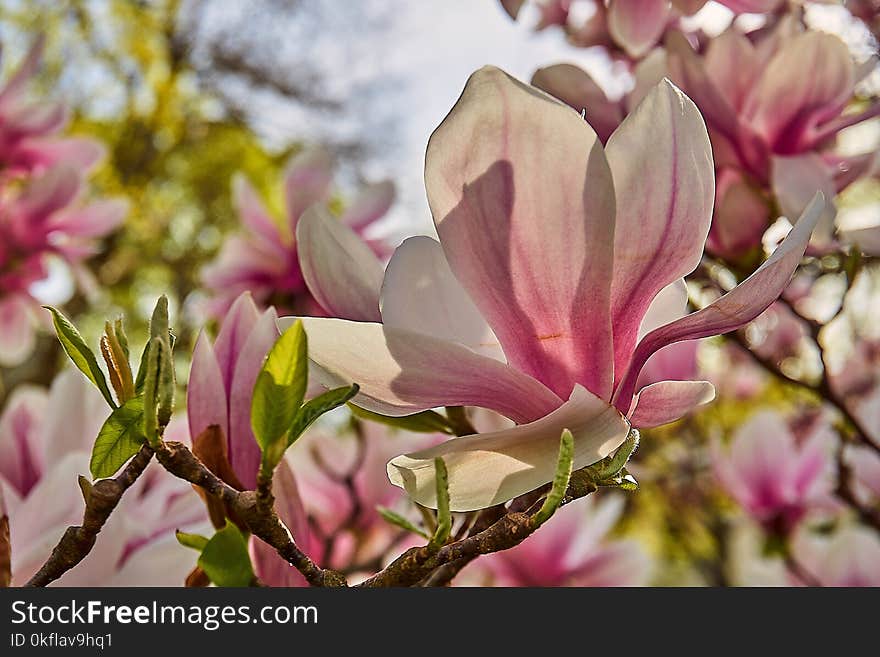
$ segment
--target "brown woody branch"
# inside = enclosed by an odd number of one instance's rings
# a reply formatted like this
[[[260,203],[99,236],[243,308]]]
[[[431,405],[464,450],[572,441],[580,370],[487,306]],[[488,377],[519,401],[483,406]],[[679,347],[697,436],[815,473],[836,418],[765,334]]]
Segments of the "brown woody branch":
[[[153,450],[145,444],[116,478],[102,480],[95,483],[87,493],[82,526],[69,526],[48,559],[35,575],[26,583],[26,587],[44,587],[59,578],[82,561],[92,549],[102,528],[125,492],[136,481],[146,468],[153,455]]]

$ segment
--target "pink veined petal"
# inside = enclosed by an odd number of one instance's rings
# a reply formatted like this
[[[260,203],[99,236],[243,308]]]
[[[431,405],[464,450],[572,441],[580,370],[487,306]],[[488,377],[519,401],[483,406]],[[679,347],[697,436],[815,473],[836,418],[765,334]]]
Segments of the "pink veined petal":
[[[644,364],[651,355],[666,345],[681,341],[722,334],[739,328],[759,315],[781,294],[797,267],[809,241],[810,236],[823,211],[824,200],[820,192],[803,213],[792,230],[770,257],[754,273],[732,290],[701,310],[654,330],[643,338],[636,347],[627,372],[615,393],[614,402],[618,408],[629,408],[638,376]]]
[[[77,451],[91,451],[92,446],[107,416],[106,401],[94,386],[76,369],[67,369],[58,374],[52,383],[49,391],[48,406],[51,411],[45,417],[41,426],[42,437],[41,442],[45,447],[45,458],[47,463],[52,464],[59,462],[65,455]]]
[[[758,56],[752,44],[744,34],[735,28],[728,28],[725,32],[709,41],[703,63],[706,74],[730,105],[737,111],[741,109],[749,90],[759,77],[762,69]]]
[[[14,488],[20,497],[26,497],[44,474],[46,467],[44,434],[40,429],[48,408],[47,397],[43,391],[30,385],[14,389],[0,417],[0,476]]]
[[[498,340],[449,267],[440,243],[426,235],[406,239],[396,250],[385,271],[380,304],[383,325],[392,328],[400,328],[463,344],[481,354],[506,362]]]
[[[387,213],[395,199],[395,188],[393,182],[388,180],[366,186],[343,213],[339,220],[358,233],[365,229]]]
[[[633,426],[639,428],[649,428],[663,425],[679,419],[692,411],[695,407],[711,402],[715,397],[715,389],[711,383],[704,381],[663,381],[646,386],[634,397],[631,409],[628,415]]]
[[[819,154],[813,152],[790,157],[774,156],[771,160],[771,171],[773,190],[781,212],[790,219],[799,216],[810,202],[816,191],[822,191],[826,200],[825,208],[813,235],[813,241],[823,244],[829,243],[833,237],[836,209],[832,199],[837,195],[832,177],[832,169]]]
[[[236,362],[228,399],[229,411],[229,433],[227,437],[229,461],[234,471],[243,485],[252,490],[256,485],[256,478],[261,458],[261,452],[251,425],[251,406],[255,381],[268,352],[278,338],[277,318],[274,308],[270,308],[261,315],[241,349]]]
[[[639,58],[646,54],[657,42],[664,30],[670,18],[670,4],[668,0],[610,0],[608,7],[608,30],[614,41],[626,51],[632,58]]]
[[[380,321],[379,298],[383,275],[382,263],[373,252],[352,229],[334,217],[324,208],[316,205],[305,212],[297,228],[297,249],[303,276],[311,293],[327,313],[332,316],[359,321]]]
[[[62,138],[49,137],[45,138],[30,138],[20,143],[13,157],[17,165],[29,168],[51,167],[61,164],[71,165],[82,171],[88,171],[104,158],[106,151],[103,145],[98,141],[86,138]]]
[[[33,350],[35,343],[35,326],[30,303],[20,295],[10,295],[4,298],[0,298],[0,365],[11,367],[19,364],[27,358]]]
[[[511,364],[538,379],[565,399],[577,381],[603,398],[611,392],[611,326],[608,312],[614,223],[613,184],[601,144],[592,129],[571,108],[491,67],[486,67],[471,75],[458,102],[430,138],[426,156],[425,177],[429,203],[449,265],[498,337]]]
[[[575,439],[574,469],[583,468],[600,460],[614,451],[625,440],[630,428],[625,418],[607,403],[580,386],[576,386],[569,401],[550,414],[533,422],[500,431],[450,439],[432,448],[394,458],[388,465],[388,473],[392,483],[405,489],[413,500],[431,508],[437,508],[434,458],[442,456],[448,470],[449,480],[450,508],[454,511],[472,511],[505,502],[551,481],[556,471],[561,432],[569,428]]]
[[[757,84],[753,86],[744,106],[744,117],[773,147],[774,152],[783,154],[796,152],[803,140],[809,141],[812,131],[821,123],[839,114],[853,94],[854,77],[851,59],[845,44],[836,36],[816,31],[810,31],[792,38],[770,60]]]
[[[569,105],[578,112],[584,111],[586,120],[596,132],[603,144],[620,123],[623,117],[623,111],[620,103],[609,100],[604,92],[584,70],[572,64],[562,63],[539,69],[532,77],[531,85],[543,90]]]
[[[674,83],[681,87],[697,105],[708,123],[730,140],[736,141],[737,128],[739,120],[735,111],[725,95],[719,88],[715,81],[708,73],[701,59],[693,49],[683,34],[679,32],[672,32],[666,37],[667,63],[670,77]]]
[[[441,406],[479,406],[494,410],[518,422],[529,422],[545,415],[561,405],[562,401],[538,381],[505,364],[478,354],[459,344],[406,330],[388,327],[375,323],[354,322],[331,318],[301,318],[308,336],[310,361],[315,365],[312,372],[327,388],[356,383],[361,387],[354,403],[369,410],[391,416],[402,416]],[[297,319],[291,316],[279,319],[279,328],[283,330]]]
[[[99,238],[109,233],[123,221],[129,209],[129,202],[125,199],[120,198],[97,201],[83,207],[72,209],[53,215],[49,222],[48,229],[62,231],[67,235],[84,238]]]
[[[194,440],[211,425],[219,426],[226,440],[230,438],[229,417],[226,391],[221,370],[214,351],[204,330],[199,333],[194,349],[187,390],[187,417],[189,425],[190,439]]]
[[[306,514],[293,472],[286,461],[282,461],[276,470],[273,479],[273,493],[279,518],[289,530],[296,544],[302,549],[307,549],[310,531]],[[257,575],[266,585],[274,587],[303,587],[308,585],[304,577],[292,566],[278,555],[277,551],[266,543],[256,538],[252,540],[251,550]]]
[[[652,300],[641,322],[638,332],[638,339],[657,328],[683,317],[687,312],[688,291],[685,280],[680,278],[661,289]]]
[[[614,276],[611,293],[612,320],[614,329],[615,375],[618,379],[624,374],[637,339],[638,330],[652,301],[660,290],[694,270],[699,263],[710,225],[714,198],[714,172],[711,147],[705,125],[696,106],[667,79],[650,92],[636,110],[628,116],[607,142],[606,153],[613,174],[617,211],[614,248]],[[637,151],[643,154],[637,158],[632,157]]]
[[[284,185],[289,227],[292,234],[296,233],[297,223],[304,212],[315,203],[323,203],[327,198],[332,180],[332,159],[328,152],[319,148],[305,150],[297,154],[287,165],[284,176]]]
[[[245,343],[258,321],[260,314],[249,291],[239,295],[224,318],[214,344],[214,353],[218,362],[227,399],[229,398],[235,366]]]
[[[256,191],[243,174],[238,173],[233,177],[232,186],[234,203],[243,224],[268,241],[275,243],[281,241],[282,237],[278,226],[270,216]]]

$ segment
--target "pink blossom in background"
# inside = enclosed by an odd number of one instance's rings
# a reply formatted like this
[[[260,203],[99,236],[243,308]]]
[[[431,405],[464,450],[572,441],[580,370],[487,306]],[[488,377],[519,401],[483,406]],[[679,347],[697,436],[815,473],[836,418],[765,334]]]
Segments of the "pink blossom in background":
[[[834,209],[830,202],[834,195],[871,170],[875,157],[874,152],[851,156],[837,155],[834,150],[836,135],[843,129],[879,115],[880,105],[875,101],[859,112],[843,112],[854,98],[856,83],[873,68],[873,61],[857,66],[843,40],[831,34],[804,30],[794,19],[785,18],[772,27],[744,35],[733,26],[711,41],[703,52],[696,53],[683,35],[675,33],[666,40],[667,64],[670,77],[694,100],[707,121],[719,174],[718,208],[708,246],[725,257],[741,256],[747,249],[758,247],[770,216],[770,206],[762,209],[766,192],[771,190],[780,212],[791,219],[800,214],[818,189],[830,200],[816,236],[817,245],[828,244],[832,237]]]
[[[245,291],[250,292],[259,306],[273,304],[287,312],[315,313],[317,308],[306,285],[298,262],[296,228],[304,211],[316,203],[325,208],[331,197],[333,174],[331,157],[321,149],[310,149],[297,154],[287,165],[284,175],[284,192],[287,214],[281,222],[269,213],[251,184],[240,173],[233,181],[233,194],[242,224],[242,231],[226,239],[217,258],[203,269],[202,281],[211,293],[210,311],[213,316],[223,316],[237,297]],[[394,187],[389,181],[366,186],[337,220],[363,236],[387,212],[394,200]],[[387,248],[381,241],[367,240],[374,252],[381,257],[387,255]]]
[[[799,537],[794,548],[796,557],[804,570],[814,579],[816,584],[825,587],[880,587],[880,540],[876,532],[861,526],[846,526],[829,537],[805,536]],[[789,581],[794,584],[802,583],[793,576]]]
[[[69,277],[84,275],[83,261],[98,251],[98,241],[121,223],[127,211],[127,203],[120,199],[89,201],[85,198],[85,175],[104,153],[101,145],[93,140],[56,137],[66,124],[67,112],[62,104],[32,101],[27,93],[27,83],[38,69],[43,41],[38,40],[19,69],[0,91],[0,366],[13,366],[22,362],[32,351],[35,341],[35,331],[44,314],[32,292],[34,284],[47,279],[52,260],[67,266]]]
[[[23,585],[47,558],[67,526],[81,523],[84,503],[76,487],[77,474],[87,475],[91,446],[109,412],[101,395],[76,371],[68,370],[59,375],[48,392],[38,388],[20,387],[13,392],[0,418],[0,490],[9,514],[12,555],[13,585]],[[180,585],[196,560],[173,539],[175,528],[191,528],[204,524],[205,514],[202,505],[187,483],[173,477],[160,468],[152,466],[126,493],[92,551],[81,565],[64,576],[58,584],[72,586],[129,585],[133,586]],[[157,570],[154,557],[165,553],[163,568]]]
[[[782,416],[771,410],[757,412],[736,430],[729,446],[725,448],[716,442],[713,446],[712,459],[716,477],[725,490],[748,514],[770,532],[784,536],[790,534],[810,511],[835,509],[833,498],[835,471],[833,455],[837,435],[825,423],[817,423],[805,437],[797,439]]]
[[[623,586],[644,586],[649,584],[653,568],[652,559],[639,542],[631,539],[615,539],[607,537],[624,511],[624,497],[617,495],[595,499],[591,496],[562,507],[541,529],[514,548],[481,557],[462,574],[462,580],[472,584],[521,587],[528,586],[589,586],[600,587]]]
[[[757,271],[735,289],[698,312],[687,314],[684,277],[698,265],[709,228],[714,192],[714,171],[708,135],[695,105],[667,80],[656,86],[602,146],[590,126],[565,105],[489,66],[471,76],[459,101],[430,139],[426,160],[426,187],[440,242],[426,237],[409,238],[395,251],[383,276],[381,263],[350,230],[318,211],[307,213],[297,228],[303,272],[317,301],[333,318],[304,318],[316,374],[326,386],[355,381],[362,387],[356,403],[381,414],[405,415],[441,405],[488,407],[520,424],[512,429],[450,440],[436,447],[392,460],[388,474],[420,504],[435,505],[433,458],[443,455],[449,469],[452,509],[470,510],[503,502],[552,480],[561,430],[569,427],[575,435],[575,469],[594,463],[618,447],[633,425],[645,428],[671,422],[712,397],[715,391],[708,382],[664,381],[639,389],[636,383],[647,360],[666,345],[728,332],[755,318],[781,293],[798,264],[824,205],[818,197],[781,245]]]

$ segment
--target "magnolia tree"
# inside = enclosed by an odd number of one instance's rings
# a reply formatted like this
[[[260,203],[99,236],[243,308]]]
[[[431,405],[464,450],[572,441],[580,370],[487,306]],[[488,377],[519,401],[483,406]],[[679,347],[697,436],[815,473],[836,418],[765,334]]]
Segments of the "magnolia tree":
[[[852,192],[876,195],[879,101],[870,94],[874,59],[859,60],[838,36],[818,30],[806,9],[783,2],[723,2],[729,14],[751,14],[712,34],[699,23],[704,2],[521,2],[501,2],[512,18],[532,15],[538,29],[561,29],[574,46],[603,48],[631,88],[622,98],[609,97],[587,72],[571,64],[545,64],[528,84],[493,66],[478,69],[426,144],[425,187],[437,237],[413,236],[394,249],[370,230],[394,202],[390,182],[370,184],[349,204],[332,194],[332,157],[318,147],[299,152],[284,169],[284,215],[278,217],[243,174],[230,181],[242,225],[201,273],[207,300],[193,348],[179,343],[165,296],[156,302],[143,351],[131,350],[122,318],[108,321],[99,340],[88,339],[62,311],[38,306],[33,284],[47,275],[46,262],[56,257],[75,270],[125,214],[121,201],[80,202],[82,176],[100,152],[92,142],[62,137],[63,111],[25,96],[24,83],[37,67],[39,44],[0,95],[0,205],[0,356],[9,365],[31,349],[34,318],[46,317],[76,369],[59,375],[48,392],[32,385],[14,388],[0,418],[0,580],[15,585],[82,584],[224,586],[602,586],[694,582],[842,586],[880,584],[880,340],[875,321],[880,282],[880,212]],[[710,564],[698,578],[663,579],[660,564],[673,562],[637,522],[651,503],[692,510],[723,558],[692,557]],[[877,13],[859,5],[846,15],[870,40]],[[688,533],[684,511],[662,531]]]

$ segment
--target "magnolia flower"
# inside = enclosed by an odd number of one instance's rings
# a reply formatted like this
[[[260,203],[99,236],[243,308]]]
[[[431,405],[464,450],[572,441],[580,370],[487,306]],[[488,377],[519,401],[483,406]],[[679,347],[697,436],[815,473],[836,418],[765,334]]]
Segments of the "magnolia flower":
[[[609,496],[597,501],[589,497],[561,508],[548,523],[516,547],[482,557],[464,573],[465,579],[473,579],[475,574],[481,583],[505,586],[588,586],[592,587],[627,586],[643,586],[649,584],[652,567],[651,559],[639,543],[633,540],[608,540],[607,535],[621,517],[625,500],[620,496]]]
[[[798,541],[795,547],[797,557],[802,566],[816,581],[819,585],[827,587],[880,587],[880,539],[875,531],[863,527],[848,526],[832,534],[831,538],[814,538]]]
[[[570,42],[581,47],[603,46],[634,60],[642,58],[654,48],[671,25],[675,25],[680,17],[694,15],[706,4],[707,0],[594,0],[591,14],[584,20],[575,19],[572,12],[573,0],[536,0],[535,4],[539,12],[540,17],[535,29],[540,30],[550,26],[559,26],[564,29]],[[747,13],[754,14],[771,12],[778,8],[783,0],[717,0],[736,14]],[[525,4],[525,0],[499,0],[509,17],[516,19]]]
[[[716,476],[723,487],[749,515],[769,530],[787,536],[811,510],[833,508],[832,496],[834,481],[834,469],[832,455],[834,434],[826,424],[819,424],[799,443],[781,416],[773,411],[761,411],[753,416],[737,430],[728,449],[724,450],[717,442],[713,444],[713,466]]]
[[[243,293],[234,301],[222,324],[213,345],[204,331],[200,333],[195,345],[187,390],[187,415],[194,453],[219,477],[238,490],[254,490],[262,455],[251,425],[251,406],[254,386],[265,357],[279,336],[274,307],[260,313],[249,293]],[[314,542],[292,470],[285,460],[276,468],[273,479],[273,489],[278,515],[291,531],[301,549],[311,554],[320,547]],[[269,546],[258,539],[251,538],[250,549],[257,576],[266,584],[272,586],[298,586],[306,584],[304,578]],[[215,527],[225,526],[225,508],[210,498],[205,499]]]
[[[36,40],[18,69],[0,90],[0,166],[4,178],[43,169],[63,162],[80,170],[91,168],[103,155],[104,150],[100,142],[85,138],[60,138],[55,136],[67,126],[69,116],[67,108],[59,102],[35,101],[27,95],[27,85],[39,69],[45,41],[41,38]]]
[[[332,163],[329,155],[324,150],[306,150],[296,155],[288,164],[284,176],[284,188],[286,203],[286,218],[282,223],[272,217],[260,200],[258,194],[242,174],[233,179],[233,196],[245,230],[226,240],[216,260],[203,269],[203,283],[214,293],[211,308],[213,316],[223,316],[237,297],[248,290],[262,306],[281,298],[290,312],[313,312],[315,308],[302,277],[297,256],[296,228],[302,214],[308,207],[316,203],[326,205],[329,200],[332,180]],[[361,235],[388,211],[394,199],[393,184],[387,181],[367,186],[338,219]],[[379,241],[370,241],[372,248],[379,255],[385,255],[385,246]]]
[[[46,560],[68,525],[81,524],[84,503],[76,488],[76,474],[87,474],[91,446],[108,413],[103,397],[76,371],[64,371],[57,377],[48,393],[38,388],[18,387],[12,394],[0,419],[0,497],[4,498],[9,516],[12,551],[13,585],[23,585]],[[192,528],[203,521],[204,513],[187,483],[177,479],[157,467],[148,469],[123,497],[92,551],[83,562],[60,580],[61,585],[179,585],[194,564],[186,550],[178,545],[172,553],[166,547],[175,544],[174,528]],[[162,569],[156,569],[152,558],[156,550],[168,554]]]
[[[748,248],[759,246],[770,212],[761,190],[771,190],[782,214],[790,218],[798,216],[818,189],[829,199],[873,168],[876,155],[872,152],[853,156],[836,155],[832,148],[838,132],[880,114],[880,102],[873,101],[862,111],[843,113],[854,96],[856,83],[873,68],[873,60],[856,67],[846,46],[837,36],[817,31],[805,31],[792,20],[782,20],[776,28],[746,36],[732,27],[710,42],[704,53],[696,54],[682,34],[672,33],[666,41],[669,76],[694,99],[707,121],[719,172],[719,201],[710,246],[727,256],[742,254]],[[834,207],[829,203],[817,239],[830,241]],[[721,175],[730,177],[722,188]]]
[[[325,386],[357,381],[361,391],[354,401],[365,408],[388,415],[405,415],[440,406],[481,406],[518,422],[514,428],[446,441],[437,447],[396,458],[389,463],[389,477],[421,504],[435,505],[434,457],[445,458],[453,510],[471,510],[503,502],[552,480],[562,429],[569,428],[575,436],[575,469],[594,463],[617,449],[633,426],[649,427],[672,421],[714,396],[707,382],[664,381],[637,390],[638,377],[650,356],[669,344],[730,331],[756,317],[778,296],[798,264],[823,204],[817,200],[765,264],[735,289],[698,312],[686,316],[684,277],[698,265],[710,222],[714,185],[712,158],[704,123],[692,102],[667,80],[657,86],[611,136],[604,150],[590,126],[571,108],[489,66],[471,76],[459,101],[430,139],[426,159],[426,187],[440,242],[424,236],[408,239],[393,254],[383,277],[381,264],[353,233],[318,209],[306,213],[297,230],[304,276],[319,303],[336,318],[303,318],[316,375]]]

